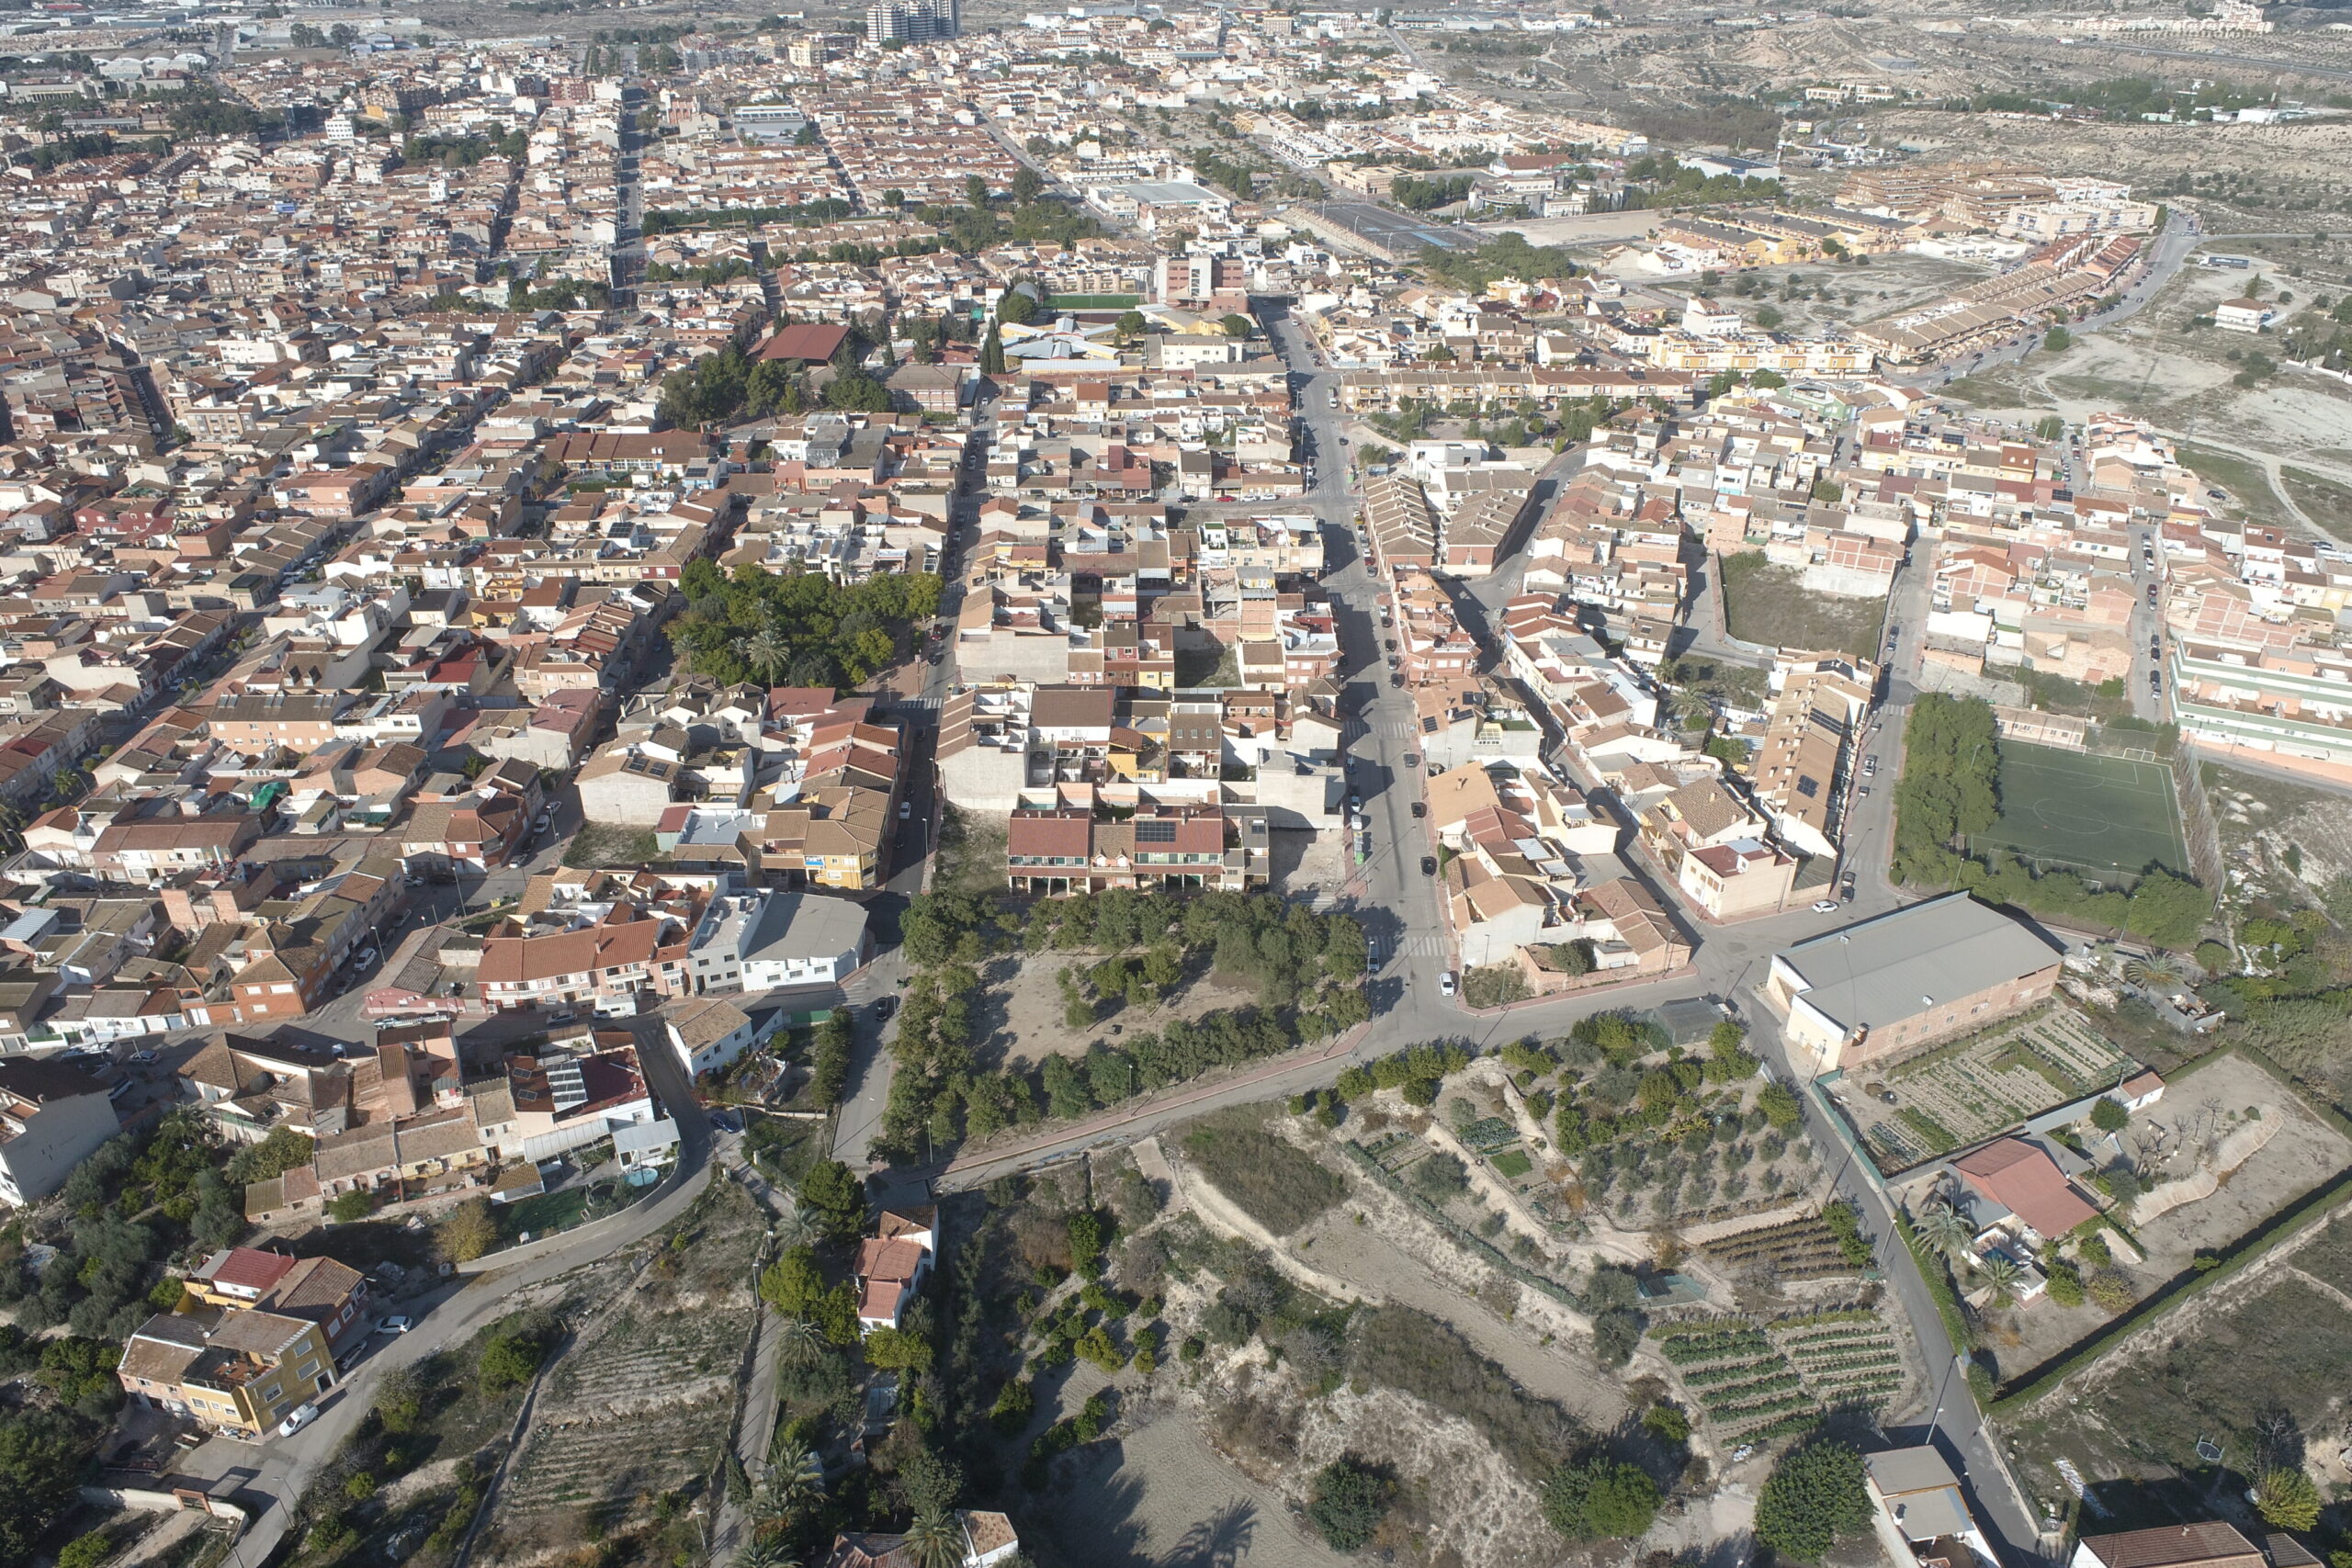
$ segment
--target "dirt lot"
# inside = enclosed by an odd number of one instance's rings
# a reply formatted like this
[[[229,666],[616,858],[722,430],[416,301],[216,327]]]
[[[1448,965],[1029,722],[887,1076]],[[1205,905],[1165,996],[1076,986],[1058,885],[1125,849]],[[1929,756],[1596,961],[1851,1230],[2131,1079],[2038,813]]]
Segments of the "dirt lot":
[[[2203,773],[2233,883],[2290,904],[2308,902],[2314,892],[2339,876],[2352,875],[2352,800],[2340,795],[2208,763]]]
[[[1063,968],[1084,970],[1100,960],[1089,953],[1050,952],[995,959],[982,971],[986,988],[976,1050],[981,1060],[996,1066],[1000,1050],[1002,1065],[1033,1065],[1052,1055],[1080,1056],[1096,1043],[1112,1044],[1129,1030],[1159,1030],[1175,1019],[1196,1020],[1209,1011],[1250,1004],[1257,993],[1250,987],[1230,989],[1217,985],[1204,974],[1205,957],[1188,968],[1188,980],[1157,1006],[1139,1010],[1123,1004],[1097,1009],[1103,1015],[1091,1028],[1071,1030],[1065,1021],[1065,1004],[1057,976]]]
[[[2137,1167],[2155,1184],[2192,1177],[2228,1134],[2258,1107],[2261,1121],[2278,1125],[2259,1149],[2222,1179],[2219,1190],[2137,1225],[2134,1232],[2150,1253],[2148,1270],[2160,1280],[2187,1268],[2198,1248],[2218,1247],[2252,1229],[2290,1201],[2352,1164],[2352,1144],[2309,1111],[2297,1098],[2258,1067],[2233,1054],[2170,1086],[2163,1099],[2136,1115],[2121,1136]]]
[[[1817,262],[1794,266],[1758,268],[1723,276],[1720,283],[1707,292],[1753,321],[1758,309],[1768,305],[1781,314],[1783,331],[1805,335],[1830,326],[1866,321],[1934,300],[1992,274],[1993,266],[1919,255],[1899,254],[1870,258],[1865,264]],[[1702,283],[1694,276],[1653,281],[1654,288],[1679,295],[1700,292]],[[1640,277],[1638,271],[1624,270],[1628,277]]]
[[[1329,1551],[1273,1488],[1261,1485],[1220,1459],[1201,1435],[1196,1416],[1172,1404],[1161,1405],[1116,1438],[1089,1446],[1057,1472],[1060,1505],[1039,1510],[1023,1533],[1040,1535],[1059,1560],[1120,1568],[1243,1568],[1247,1565],[1336,1565],[1347,1560]]]

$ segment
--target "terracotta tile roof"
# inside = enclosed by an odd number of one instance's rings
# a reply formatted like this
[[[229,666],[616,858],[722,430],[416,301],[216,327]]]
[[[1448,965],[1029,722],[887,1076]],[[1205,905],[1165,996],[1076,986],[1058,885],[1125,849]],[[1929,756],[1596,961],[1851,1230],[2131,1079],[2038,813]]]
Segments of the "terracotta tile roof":
[[[1955,1168],[1973,1187],[2007,1208],[2046,1238],[2062,1235],[2082,1222],[2094,1217],[2097,1210],[2076,1194],[2047,1154],[2018,1138],[2004,1138],[1953,1163]]]

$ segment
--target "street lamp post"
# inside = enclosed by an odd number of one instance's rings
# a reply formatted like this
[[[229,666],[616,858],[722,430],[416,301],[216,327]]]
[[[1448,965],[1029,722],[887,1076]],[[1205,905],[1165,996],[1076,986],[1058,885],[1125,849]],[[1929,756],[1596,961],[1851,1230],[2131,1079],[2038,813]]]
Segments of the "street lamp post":
[[[1964,1365],[1965,1356],[1956,1351],[1943,1376],[1931,1418],[1928,1438],[1931,1447],[1937,1431],[1950,1382],[1953,1372]]]

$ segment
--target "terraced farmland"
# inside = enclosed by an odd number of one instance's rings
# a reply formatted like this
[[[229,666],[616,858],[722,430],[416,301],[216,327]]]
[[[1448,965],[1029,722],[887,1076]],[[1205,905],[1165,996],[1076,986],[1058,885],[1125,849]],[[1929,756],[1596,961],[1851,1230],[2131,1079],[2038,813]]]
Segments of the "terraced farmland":
[[[499,1494],[494,1519],[481,1555],[485,1563],[526,1561],[636,1527],[646,1505],[710,1473],[730,1428],[741,1360],[755,1324],[750,1275],[760,1233],[750,1201],[730,1181],[713,1183],[714,1200],[681,1224],[671,1243],[657,1247],[651,1266],[619,1287],[616,1297],[589,1309],[571,1348],[548,1376],[525,1442]]]
[[[1821,1419],[1821,1405],[1806,1389],[1798,1369],[1762,1329],[1746,1318],[1717,1318],[1668,1325],[1652,1331],[1658,1350],[1675,1368],[1691,1404],[1720,1444],[1760,1443],[1807,1430]]]
[[[1855,1308],[1779,1321],[1770,1326],[1770,1338],[1796,1368],[1805,1387],[1826,1405],[1883,1408],[1903,1387],[1908,1375],[1896,1337],[1883,1317],[1870,1309]]]
[[[1845,1260],[1837,1237],[1819,1215],[1814,1215],[1769,1227],[1739,1233],[1707,1243],[1702,1250],[1719,1268],[1782,1281],[1800,1281],[1855,1274],[1855,1267]]]

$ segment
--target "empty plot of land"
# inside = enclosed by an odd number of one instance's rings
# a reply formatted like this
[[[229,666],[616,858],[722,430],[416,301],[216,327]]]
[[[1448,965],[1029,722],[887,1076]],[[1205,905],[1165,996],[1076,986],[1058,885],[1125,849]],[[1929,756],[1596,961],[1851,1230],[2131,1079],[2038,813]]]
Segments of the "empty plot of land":
[[[1721,567],[1728,630],[1734,637],[1767,646],[1807,649],[1837,649],[1859,658],[1876,657],[1887,603],[1883,600],[1833,596],[1806,589],[1799,570],[1769,564],[1762,553],[1750,551],[1724,557]]]
[[[1989,833],[1971,836],[1972,852],[2005,851],[2039,865],[2068,867],[2098,874],[2135,876],[2154,863],[2185,875],[2188,861],[2182,842],[2170,769],[2159,763],[2003,741],[1999,774],[2002,815]]]

